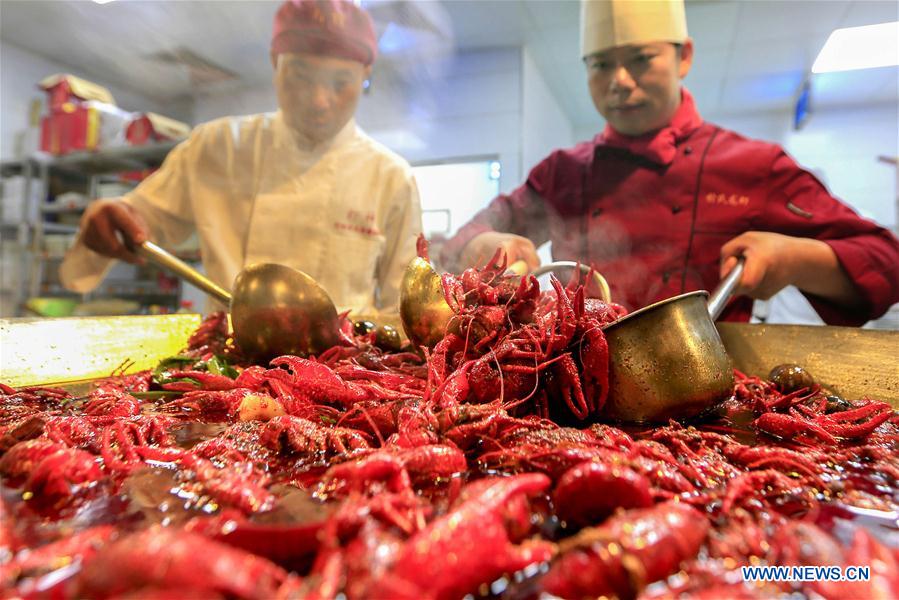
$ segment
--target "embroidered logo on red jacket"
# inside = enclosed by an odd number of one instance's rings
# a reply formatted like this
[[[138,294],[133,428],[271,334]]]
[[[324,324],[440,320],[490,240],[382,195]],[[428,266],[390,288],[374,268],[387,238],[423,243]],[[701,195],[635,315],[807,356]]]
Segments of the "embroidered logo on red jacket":
[[[705,195],[705,201],[709,204],[722,205],[734,207],[744,207],[749,205],[749,197],[744,195],[718,193],[710,192]]]

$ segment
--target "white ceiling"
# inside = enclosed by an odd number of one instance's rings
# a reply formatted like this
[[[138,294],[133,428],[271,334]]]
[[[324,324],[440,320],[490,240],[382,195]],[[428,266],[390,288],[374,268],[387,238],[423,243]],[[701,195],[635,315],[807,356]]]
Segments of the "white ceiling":
[[[268,45],[272,18],[280,2],[267,0],[226,2],[219,0],[173,2],[120,0],[102,6],[89,1],[3,0],[0,4],[0,39],[43,56],[78,68],[83,73],[163,101],[197,93],[187,68],[163,62],[151,56],[183,49],[237,74],[238,81],[218,85],[270,85]],[[687,0],[688,25],[697,50],[694,66],[686,81],[705,114],[739,113],[789,108],[825,39],[834,28],[899,20],[899,3],[889,0],[745,0],[741,1]],[[449,38],[455,49],[525,45],[575,127],[596,123],[596,114],[587,94],[583,68],[578,56],[579,2],[572,0],[453,0],[414,2],[403,0],[367,0],[362,3],[372,11],[381,35],[392,21],[419,30],[431,28]],[[899,101],[898,68],[892,67],[814,76],[812,101],[819,106]],[[419,49],[409,47],[393,51],[382,47],[382,69],[414,58]]]

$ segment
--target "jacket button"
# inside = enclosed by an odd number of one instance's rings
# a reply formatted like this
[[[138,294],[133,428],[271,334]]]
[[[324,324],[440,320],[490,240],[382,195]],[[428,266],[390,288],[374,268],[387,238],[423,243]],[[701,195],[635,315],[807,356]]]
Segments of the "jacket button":
[[[671,209],[672,214],[678,214],[680,211],[681,213],[682,207],[679,205],[673,205]]]
[[[669,271],[665,271],[662,275],[662,280],[663,284],[667,284],[669,280],[671,275]]]
[[[592,217],[595,218],[599,217],[602,211],[602,209],[600,208],[595,208],[592,213]]]
[[[693,151],[692,147],[690,146],[686,146],[684,149],[684,154],[687,155],[691,154]]]

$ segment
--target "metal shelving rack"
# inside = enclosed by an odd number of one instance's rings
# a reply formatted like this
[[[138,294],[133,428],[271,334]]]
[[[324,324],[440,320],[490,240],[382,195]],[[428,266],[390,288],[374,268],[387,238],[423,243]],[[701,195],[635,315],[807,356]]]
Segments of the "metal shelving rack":
[[[149,145],[113,148],[90,152],[77,152],[61,156],[38,153],[24,159],[0,163],[0,175],[7,177],[11,175],[23,175],[25,182],[24,187],[25,203],[32,202],[32,183],[36,178],[42,182],[44,190],[48,190],[51,176],[55,174],[67,175],[86,180],[88,197],[92,200],[97,198],[98,183],[102,177],[133,171],[141,171],[159,166],[178,142],[167,142]],[[57,223],[48,220],[49,215],[64,212],[44,198],[39,201],[36,220],[11,223],[0,223],[4,236],[9,232],[15,231],[17,244],[30,256],[26,285],[19,285],[13,300],[18,312],[27,298],[41,295],[62,296],[77,295],[61,289],[44,289],[45,267],[50,261],[58,261],[60,257],[50,257],[45,254],[46,235],[77,233],[77,226]],[[131,296],[146,296],[146,291],[137,286]],[[154,292],[153,296],[160,298],[171,295]],[[128,296],[128,292],[120,292],[115,295]]]
[[[37,162],[30,158],[19,160],[3,161],[0,165],[0,175],[4,179],[18,175],[23,177],[24,184],[22,192],[23,213],[19,221],[7,221],[4,214],[4,219],[0,224],[0,236],[5,242],[9,234],[14,234],[17,250],[14,257],[18,263],[13,271],[18,275],[12,288],[5,288],[0,291],[4,299],[8,299],[15,308],[17,315],[27,295],[28,286],[23,276],[32,261],[31,253],[34,249],[34,233],[37,227],[36,223],[29,220],[29,208],[32,201],[32,187],[37,171]]]

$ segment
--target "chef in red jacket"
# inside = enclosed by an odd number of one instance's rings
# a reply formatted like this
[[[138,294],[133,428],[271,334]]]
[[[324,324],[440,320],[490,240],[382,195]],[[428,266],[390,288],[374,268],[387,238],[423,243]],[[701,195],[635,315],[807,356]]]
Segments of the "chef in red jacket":
[[[446,264],[459,268],[485,261],[497,247],[505,248],[510,261],[525,260],[532,268],[540,264],[534,247],[551,239],[553,259],[590,263],[608,278],[614,299],[633,310],[665,298],[696,289],[713,289],[741,254],[747,260],[738,293],[722,317],[726,320],[749,320],[753,298],[766,299],[790,284],[800,289],[826,323],[857,326],[882,314],[899,299],[899,242],[890,232],[863,218],[834,198],[812,174],[798,166],[778,145],[748,139],[703,120],[689,92],[680,83],[690,69],[694,55],[681,0],[587,0],[582,3],[582,52],[593,102],[608,124],[593,140],[554,152],[532,169],[524,186],[495,199],[444,246],[441,255]]]

